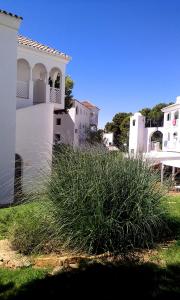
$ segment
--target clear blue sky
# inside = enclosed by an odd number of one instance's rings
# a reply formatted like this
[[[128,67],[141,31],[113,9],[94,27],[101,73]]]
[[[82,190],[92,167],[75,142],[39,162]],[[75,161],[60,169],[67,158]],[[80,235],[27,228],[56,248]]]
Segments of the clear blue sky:
[[[143,107],[152,106],[159,102],[165,102],[174,101],[175,97],[180,94],[180,0],[48,0],[1,0],[0,8],[22,15],[24,19],[20,31],[24,35],[61,50],[73,57],[66,72],[75,80],[74,96],[79,100],[88,99],[101,108],[100,119],[100,126],[111,120],[115,112],[130,111],[135,112]]]

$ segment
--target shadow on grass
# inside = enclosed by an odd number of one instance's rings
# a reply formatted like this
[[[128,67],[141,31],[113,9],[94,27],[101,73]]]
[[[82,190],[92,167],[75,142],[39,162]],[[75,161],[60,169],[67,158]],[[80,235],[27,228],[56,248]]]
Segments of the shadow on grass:
[[[105,264],[105,265],[94,263],[86,264],[81,262],[79,269],[68,270],[53,276],[48,276],[44,279],[32,281],[32,282],[18,289],[16,295],[6,298],[0,297],[0,299],[80,299],[138,299],[160,299],[165,300],[180,299],[180,289],[179,285],[180,281],[180,265],[169,266],[165,269],[158,267],[157,265],[148,263],[139,265],[135,264],[124,265]]]

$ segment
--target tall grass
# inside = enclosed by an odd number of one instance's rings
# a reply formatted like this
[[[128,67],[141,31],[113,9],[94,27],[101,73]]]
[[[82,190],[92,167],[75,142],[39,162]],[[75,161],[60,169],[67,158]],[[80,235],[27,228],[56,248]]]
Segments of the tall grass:
[[[165,192],[165,186],[162,187],[159,182],[159,174],[155,171],[145,162],[140,159],[135,159],[126,157],[119,152],[109,152],[101,148],[87,148],[78,150],[74,150],[70,147],[61,147],[55,151],[52,173],[47,180],[47,186],[44,200],[39,202],[35,201],[33,206],[27,206],[28,210],[22,211],[16,219],[11,232],[12,241],[14,246],[25,253],[64,250],[95,254],[109,251],[115,253],[124,253],[135,248],[151,247],[163,228],[161,200]]]
[[[159,183],[159,175],[146,163],[140,159],[126,158],[119,152],[108,152],[102,149],[92,148],[73,151],[69,148],[63,148],[55,154],[53,172],[48,184],[48,196],[55,208],[56,228],[62,248],[91,253],[98,253],[108,251],[116,252],[117,253],[138,247],[146,247],[152,245],[160,232],[162,225],[162,210],[160,202],[164,194],[164,190]]]

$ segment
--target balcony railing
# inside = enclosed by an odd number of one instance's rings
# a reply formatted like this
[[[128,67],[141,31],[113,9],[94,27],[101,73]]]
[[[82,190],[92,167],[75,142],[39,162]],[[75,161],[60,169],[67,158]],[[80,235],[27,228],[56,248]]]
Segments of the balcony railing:
[[[50,102],[55,103],[61,103],[61,93],[60,89],[52,87],[50,89]]]
[[[16,96],[19,98],[23,98],[28,99],[29,97],[29,83],[24,81],[17,81],[17,85]]]

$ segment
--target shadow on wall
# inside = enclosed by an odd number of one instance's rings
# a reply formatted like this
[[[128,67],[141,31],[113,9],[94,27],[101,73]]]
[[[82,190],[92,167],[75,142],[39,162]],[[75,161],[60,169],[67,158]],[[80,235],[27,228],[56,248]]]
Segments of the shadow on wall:
[[[85,264],[83,261],[78,269],[68,270],[54,276],[48,276],[44,279],[34,281],[20,288],[17,292],[16,296],[5,298],[1,297],[1,299],[84,299],[134,299],[160,299],[164,300],[168,299],[179,299],[180,293],[179,283],[180,281],[180,266],[174,265],[167,267],[167,269],[160,268],[156,265],[147,263],[145,264],[128,264],[115,265],[110,263],[105,265],[94,263]],[[14,288],[11,282],[5,286],[1,286],[0,293]]]

